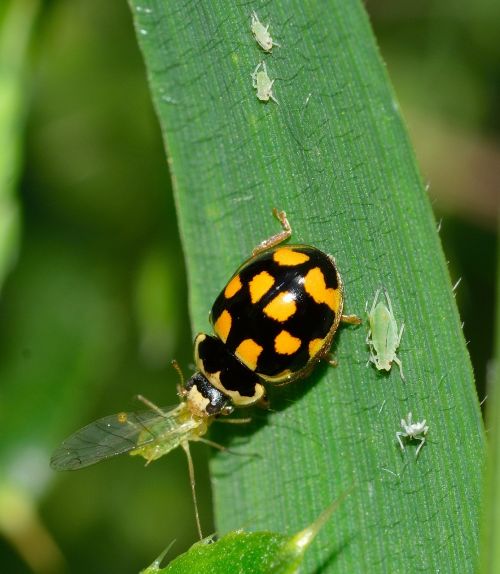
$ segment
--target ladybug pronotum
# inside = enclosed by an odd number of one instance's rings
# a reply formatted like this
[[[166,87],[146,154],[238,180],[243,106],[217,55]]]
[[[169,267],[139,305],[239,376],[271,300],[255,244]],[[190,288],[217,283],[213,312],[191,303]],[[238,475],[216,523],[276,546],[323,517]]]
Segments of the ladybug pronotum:
[[[280,245],[292,235],[285,212],[274,209],[274,214],[282,224],[282,232],[266,240],[254,249],[252,257],[242,264],[216,299],[209,316],[216,336],[199,333],[195,339],[195,360],[198,371],[186,384],[183,392],[192,413],[198,416],[223,414],[231,409],[231,403],[236,406],[246,406],[265,401],[265,388],[263,383],[285,384],[307,376],[320,359],[331,360],[329,351],[333,337],[341,321],[353,324],[361,323],[356,315],[343,315],[343,284],[333,258],[314,247],[306,245]]]

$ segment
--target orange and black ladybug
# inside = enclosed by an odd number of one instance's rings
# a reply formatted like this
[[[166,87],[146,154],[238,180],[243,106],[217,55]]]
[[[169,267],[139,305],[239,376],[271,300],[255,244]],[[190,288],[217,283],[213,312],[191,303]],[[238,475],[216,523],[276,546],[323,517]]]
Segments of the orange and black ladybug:
[[[333,337],[341,321],[357,324],[361,320],[354,315],[342,315],[344,299],[342,280],[333,258],[316,248],[308,245],[281,245],[292,233],[285,212],[274,210],[274,214],[282,224],[283,231],[263,242],[253,251],[252,257],[240,266],[215,301],[209,316],[216,336],[199,333],[195,339],[195,359],[198,372],[186,385],[186,393],[195,386],[197,392],[192,394],[193,406],[199,415],[205,408],[209,414],[214,414],[215,404],[210,400],[215,390],[221,393],[220,399],[229,398],[234,406],[246,406],[265,400],[265,388],[263,383],[285,384],[307,376],[320,359],[329,360],[329,351]]]

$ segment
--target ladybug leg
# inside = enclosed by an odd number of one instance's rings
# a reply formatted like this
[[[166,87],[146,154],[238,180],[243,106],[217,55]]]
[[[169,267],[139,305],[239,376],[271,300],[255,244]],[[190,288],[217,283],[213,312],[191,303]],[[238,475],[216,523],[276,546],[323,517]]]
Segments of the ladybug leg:
[[[285,211],[278,211],[275,207],[273,210],[273,214],[280,222],[282,226],[283,231],[270,237],[262,242],[254,248],[252,252],[252,256],[255,256],[264,251],[281,243],[290,237],[292,233],[291,227],[287,219]]]
[[[349,324],[357,325],[362,323],[362,319],[355,315],[342,315],[340,319],[341,322]]]
[[[337,367],[338,366],[338,362],[330,351],[327,351],[320,359],[326,361],[329,365],[333,367]]]
[[[256,404],[257,407],[268,410],[270,409],[270,402],[266,394],[264,394],[259,400]]]

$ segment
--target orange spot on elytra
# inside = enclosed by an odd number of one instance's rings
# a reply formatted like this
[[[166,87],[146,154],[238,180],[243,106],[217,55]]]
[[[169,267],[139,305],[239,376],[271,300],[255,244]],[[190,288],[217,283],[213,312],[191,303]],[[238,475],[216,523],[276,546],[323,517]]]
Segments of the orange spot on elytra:
[[[258,302],[271,288],[275,282],[275,280],[267,271],[262,271],[251,279],[249,283],[249,289],[252,303],[254,304]]]
[[[295,266],[304,263],[309,260],[309,256],[303,253],[300,253],[289,248],[280,248],[274,252],[273,257],[274,261],[280,265],[285,266]]]
[[[332,311],[337,312],[340,305],[340,289],[327,288],[324,276],[319,267],[315,267],[309,271],[304,279],[304,290],[313,298],[316,303],[324,303],[328,305]]]
[[[226,309],[221,314],[217,320],[214,325],[214,331],[224,343],[226,342],[231,328],[232,322],[232,318],[230,314]]]
[[[271,318],[281,322],[285,321],[295,313],[297,308],[294,295],[290,292],[282,292],[273,299],[263,310],[266,315]]]
[[[234,276],[227,285],[224,291],[224,295],[227,299],[231,298],[241,289],[242,285],[239,275]]]
[[[236,356],[249,368],[252,370],[255,370],[257,365],[257,360],[263,349],[263,347],[259,345],[252,339],[244,339],[238,346],[235,351]]]
[[[324,339],[317,338],[310,341],[308,351],[309,349],[309,355],[311,358],[315,356],[321,349],[324,343]]]
[[[275,338],[275,349],[278,354],[290,355],[296,352],[299,348],[301,344],[301,340],[293,336],[286,330],[282,330]]]

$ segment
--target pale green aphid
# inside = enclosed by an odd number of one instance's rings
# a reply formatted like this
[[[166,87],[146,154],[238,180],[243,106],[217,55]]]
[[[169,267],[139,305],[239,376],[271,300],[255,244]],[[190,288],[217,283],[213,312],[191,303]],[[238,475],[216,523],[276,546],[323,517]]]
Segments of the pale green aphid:
[[[266,66],[265,62],[260,62],[257,66],[251,76],[252,78],[252,83],[253,87],[257,90],[257,96],[259,100],[266,102],[270,99],[274,100],[278,105],[279,103],[274,96],[272,91],[272,87],[275,80],[271,80],[268,75]]]
[[[400,344],[404,328],[404,323],[399,330],[395,319],[389,294],[385,288],[379,288],[376,293],[371,309],[368,313],[369,329],[366,342],[369,347],[370,353],[369,362],[372,362],[378,370],[383,370],[390,371],[393,361],[399,366],[401,378],[404,380],[401,360],[396,356],[396,352]],[[388,305],[382,301],[378,301],[382,292]]]
[[[266,27],[261,23],[255,11],[253,11],[251,15],[251,30],[257,42],[265,52],[272,52],[273,45],[279,46],[280,45],[273,41],[271,36],[269,33],[269,23]]]

